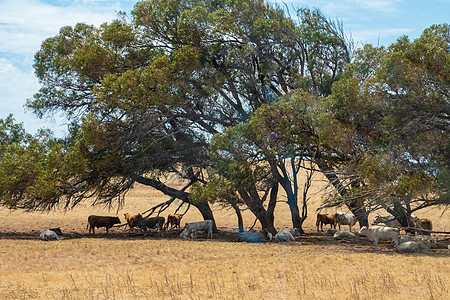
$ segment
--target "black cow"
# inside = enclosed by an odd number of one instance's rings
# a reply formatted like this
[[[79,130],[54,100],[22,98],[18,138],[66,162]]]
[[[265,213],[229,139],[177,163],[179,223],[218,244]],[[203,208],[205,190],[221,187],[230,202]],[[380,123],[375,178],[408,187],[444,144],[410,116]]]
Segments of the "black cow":
[[[145,218],[138,220],[133,221],[132,225],[133,227],[137,226],[138,227],[143,231],[144,231],[144,238],[147,234],[147,228],[151,229],[158,228],[160,232],[160,236],[164,235],[163,234],[163,227],[165,222],[165,218],[163,217],[152,217],[150,218]]]
[[[108,233],[109,228],[113,227],[113,225],[122,223],[118,217],[105,216],[101,216],[91,215],[88,218],[88,223],[87,228],[89,228],[89,233],[91,233],[91,229],[93,234],[95,234],[95,227],[99,228],[102,227],[106,227],[106,231],[107,235]]]
[[[60,228],[58,227],[56,228],[51,228],[48,230],[54,231],[58,236],[62,236],[63,234]]]

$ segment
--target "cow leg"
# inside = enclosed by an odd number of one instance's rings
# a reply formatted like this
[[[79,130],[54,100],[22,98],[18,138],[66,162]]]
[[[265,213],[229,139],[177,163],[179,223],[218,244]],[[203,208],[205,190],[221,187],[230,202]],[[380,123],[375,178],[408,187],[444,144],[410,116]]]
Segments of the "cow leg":
[[[352,232],[352,227],[353,226],[349,225],[349,231]]]
[[[379,238],[375,237],[374,242],[375,250],[378,250],[378,239]]]

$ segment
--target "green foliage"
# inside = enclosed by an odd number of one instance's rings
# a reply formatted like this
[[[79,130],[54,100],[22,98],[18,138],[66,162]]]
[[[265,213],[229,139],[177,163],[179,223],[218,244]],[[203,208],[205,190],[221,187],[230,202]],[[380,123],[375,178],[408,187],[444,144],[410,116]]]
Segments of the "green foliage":
[[[349,198],[356,199],[373,191],[377,198],[448,197],[444,178],[450,159],[448,128],[448,102],[450,74],[449,25],[433,25],[418,39],[411,42],[404,36],[388,48],[367,45],[353,54],[352,43],[346,36],[340,23],[329,20],[318,10],[300,9],[298,25],[280,9],[261,0],[163,0],[138,2],[131,16],[103,24],[98,28],[84,24],[62,28],[57,36],[46,39],[35,56],[34,68],[42,88],[26,104],[39,116],[54,112],[66,112],[73,125],[70,136],[63,143],[45,136],[31,137],[9,119],[0,123],[0,147],[4,177],[13,172],[1,189],[11,191],[3,201],[12,205],[21,197],[26,197],[28,207],[34,201],[51,204],[63,200],[72,205],[95,194],[99,202],[109,203],[114,199],[120,199],[139,176],[177,171],[180,166],[211,167],[207,184],[194,186],[192,199],[236,203],[242,191],[266,190],[280,177],[287,160],[294,162],[306,159],[316,162],[333,182],[342,181]]]
[[[222,176],[218,175],[215,170],[210,168],[208,171],[208,180],[206,184],[194,183],[190,191],[189,199],[195,203],[207,202],[212,204],[216,203],[220,203],[225,206],[242,204],[242,201],[238,194],[236,187],[233,183],[227,180]]]
[[[385,205],[400,200],[409,205],[414,202],[416,208],[442,203],[448,192],[442,192],[442,170],[448,169],[449,129],[448,123],[450,86],[449,79],[450,60],[448,26],[447,24],[433,26],[426,30],[420,38],[412,42],[404,36],[388,48],[368,46],[356,52],[355,59],[346,69],[340,80],[333,87],[333,92],[325,102],[323,118],[318,129],[322,141],[326,141],[339,156],[348,158],[341,161],[340,170],[345,176],[357,178],[359,188],[369,188],[373,193],[373,198],[381,200]]]

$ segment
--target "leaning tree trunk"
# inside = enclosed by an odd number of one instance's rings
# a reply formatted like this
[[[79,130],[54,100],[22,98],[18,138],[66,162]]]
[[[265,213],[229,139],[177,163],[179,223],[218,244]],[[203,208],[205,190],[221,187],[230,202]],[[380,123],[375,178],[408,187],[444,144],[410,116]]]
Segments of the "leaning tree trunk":
[[[233,203],[231,205],[233,208],[235,210],[238,221],[238,225],[239,231],[240,233],[244,232],[243,218],[241,213],[240,209],[237,204]]]
[[[202,215],[204,220],[213,220],[213,231],[217,233],[217,228],[212,211],[208,203],[194,203],[190,201],[188,197],[189,193],[172,188],[157,180],[140,176],[136,178],[136,182],[152,187],[160,191],[169,196],[173,197],[190,204],[196,207]]]
[[[334,169],[329,166],[318,159],[316,162],[320,170],[334,187],[341,197],[346,194],[347,190],[344,186],[334,170]],[[369,227],[368,216],[369,214],[366,209],[362,205],[358,206],[347,204],[348,209],[353,213],[358,220],[360,227],[364,226]]]
[[[277,232],[274,226],[274,210],[276,203],[276,194],[278,189],[278,185],[274,185],[271,190],[269,205],[267,211],[263,205],[263,201],[258,194],[255,187],[252,187],[249,192],[245,191],[242,189],[239,190],[239,193],[244,202],[250,210],[260,222],[262,230],[266,230],[274,236]]]

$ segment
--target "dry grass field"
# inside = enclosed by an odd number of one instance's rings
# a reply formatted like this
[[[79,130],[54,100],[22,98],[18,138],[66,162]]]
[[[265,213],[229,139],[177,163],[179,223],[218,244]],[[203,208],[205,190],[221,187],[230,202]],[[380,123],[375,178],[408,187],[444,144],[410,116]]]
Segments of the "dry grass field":
[[[84,203],[70,211],[54,211],[47,213],[29,213],[0,209],[0,299],[244,299],[450,299],[450,255],[448,249],[433,249],[431,255],[404,255],[396,253],[390,243],[382,243],[379,251],[374,253],[372,244],[368,241],[346,242],[333,241],[323,233],[315,233],[315,210],[320,202],[322,183],[318,180],[312,188],[308,219],[305,224],[307,234],[288,244],[253,244],[237,243],[233,231],[237,222],[233,212],[214,205],[213,209],[220,232],[208,241],[201,232],[198,241],[186,241],[178,238],[179,231],[168,232],[162,239],[151,233],[144,239],[141,234],[126,233],[123,228],[112,228],[108,237],[102,227],[96,236],[89,235],[86,230],[87,216],[91,214],[108,215],[117,215],[124,221],[123,214],[142,212],[168,198],[151,188],[137,185],[127,196],[124,208],[107,211]],[[417,215],[432,219],[436,230],[450,231],[450,213],[437,210],[426,210]],[[39,233],[44,229],[58,226],[63,230],[65,239],[57,242],[43,242],[38,240]],[[281,229],[290,225],[289,211],[281,194],[276,213],[276,226]],[[200,215],[193,207],[183,219],[181,223],[200,220]],[[250,212],[244,212],[245,226],[251,226],[254,220]],[[440,244],[448,243],[448,235],[439,235]],[[161,214],[165,217],[176,209],[175,205]]]

